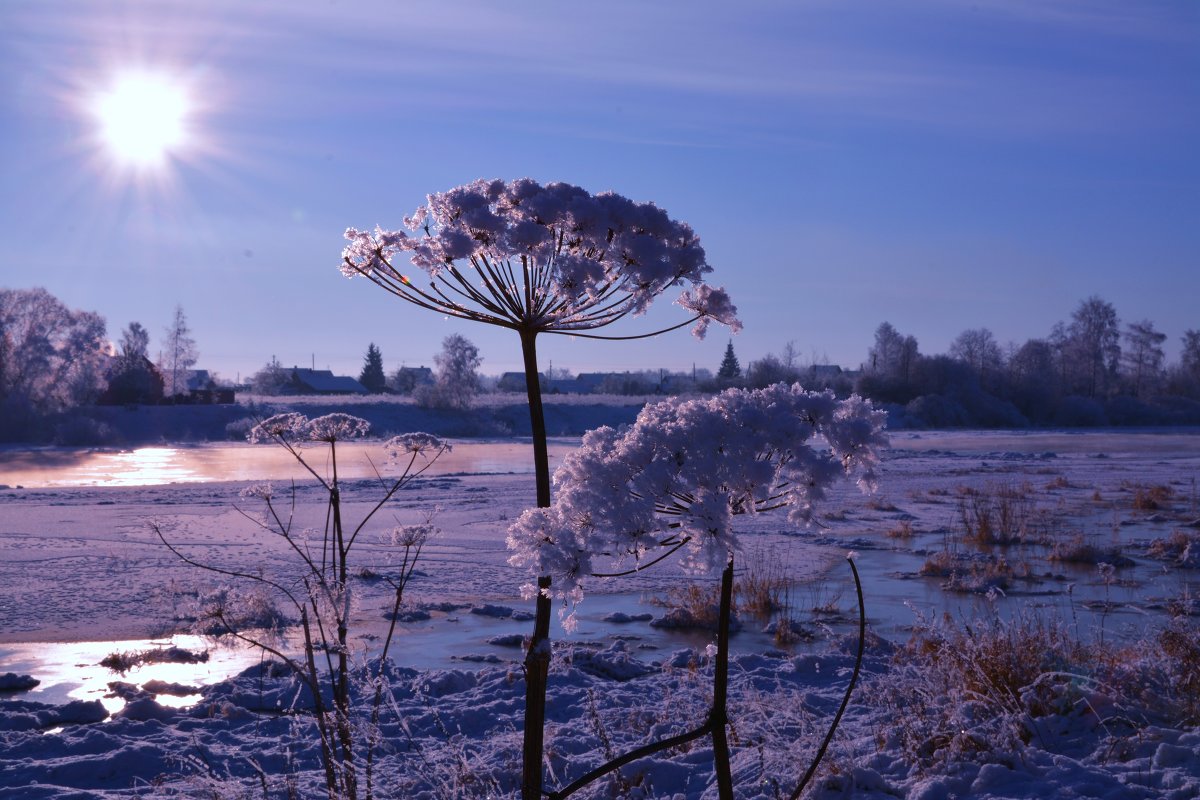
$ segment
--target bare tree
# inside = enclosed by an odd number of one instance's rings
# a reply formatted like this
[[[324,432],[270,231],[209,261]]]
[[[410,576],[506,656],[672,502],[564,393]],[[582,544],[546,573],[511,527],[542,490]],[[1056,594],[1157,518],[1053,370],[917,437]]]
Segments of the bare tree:
[[[479,388],[478,368],[481,363],[477,347],[460,334],[453,334],[443,339],[443,351],[434,358],[437,370],[434,384],[418,387],[415,394],[418,404],[430,407],[465,409],[470,407]]]
[[[272,356],[270,361],[261,369],[252,376],[249,381],[253,391],[257,394],[264,395],[275,395],[280,393],[287,384],[290,378],[290,374],[280,363],[276,357]]]
[[[1067,352],[1069,360],[1072,389],[1090,397],[1104,396],[1110,393],[1115,386],[1121,354],[1119,321],[1114,306],[1097,296],[1091,296],[1082,302],[1072,315],[1072,319],[1066,329],[1067,337]]]
[[[195,340],[191,336],[191,332],[181,305],[176,305],[172,323],[165,329],[163,347],[158,365],[164,381],[164,396],[170,398],[186,394],[188,374],[198,357]]]
[[[105,320],[93,312],[71,310],[42,287],[28,290],[0,289],[0,399],[9,415],[20,412],[49,413],[94,400],[104,386],[103,369],[106,358]]]
[[[1126,367],[1133,394],[1138,397],[1156,388],[1162,375],[1165,355],[1162,346],[1166,339],[1166,334],[1159,332],[1150,320],[1143,321],[1128,324],[1124,336],[1126,347],[1122,354],[1122,360]]]
[[[1003,366],[1003,354],[991,331],[986,328],[966,329],[952,342],[949,352],[950,356],[967,364],[978,374],[982,386],[989,387],[994,386]]]

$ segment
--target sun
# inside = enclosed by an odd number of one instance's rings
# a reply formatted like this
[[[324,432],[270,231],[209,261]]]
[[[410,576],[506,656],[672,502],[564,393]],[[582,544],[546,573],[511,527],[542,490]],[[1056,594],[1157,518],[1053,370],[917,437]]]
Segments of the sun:
[[[189,102],[185,89],[164,75],[148,72],[133,72],[119,75],[110,88],[94,97],[93,111],[100,126],[101,137],[112,155],[119,161],[132,166],[150,166],[163,163],[169,155],[185,144]]]

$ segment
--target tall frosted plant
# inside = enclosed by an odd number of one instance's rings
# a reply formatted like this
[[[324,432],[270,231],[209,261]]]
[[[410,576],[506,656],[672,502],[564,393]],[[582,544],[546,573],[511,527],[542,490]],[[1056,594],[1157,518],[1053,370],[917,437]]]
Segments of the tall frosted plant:
[[[587,433],[579,450],[568,455],[554,476],[556,495],[551,507],[526,510],[509,530],[510,563],[553,579],[554,593],[571,607],[582,600],[585,583],[597,577],[616,577],[648,567],[679,551],[686,572],[722,571],[721,592],[712,707],[707,720],[696,729],[637,749],[601,766],[548,797],[562,799],[625,763],[703,736],[711,736],[719,798],[733,797],[727,733],[728,642],[734,559],[741,546],[734,523],[738,516],[786,508],[792,524],[808,524],[816,505],[839,478],[853,477],[864,490],[873,490],[879,449],[885,445],[884,414],[856,395],[840,401],[830,392],[806,392],[798,385],[778,384],[758,391],[731,389],[715,397],[689,400],[671,398],[644,408],[633,426],[619,432],[606,426]],[[816,766],[816,761],[792,797],[797,797]]]
[[[260,422],[249,433],[250,442],[275,444],[285,449],[328,495],[324,528],[315,532],[302,528],[295,519],[296,487],[280,498],[270,484],[250,486],[241,493],[244,499],[262,502],[261,515],[246,514],[261,531],[282,541],[291,564],[291,575],[269,575],[258,569],[233,569],[197,560],[169,540],[160,526],[152,525],[160,540],[182,561],[211,572],[257,585],[273,603],[279,601],[294,609],[303,639],[303,656],[290,657],[280,643],[256,631],[257,619],[246,620],[223,598],[203,610],[203,625],[217,634],[228,634],[279,659],[306,685],[312,698],[328,799],[333,800],[371,800],[377,796],[375,765],[379,718],[384,699],[388,655],[396,633],[396,620],[422,548],[434,530],[430,522],[393,527],[383,540],[397,562],[382,577],[393,589],[389,628],[374,670],[367,675],[372,693],[370,719],[364,730],[352,713],[353,666],[351,662],[352,551],[379,512],[451,447],[427,433],[409,433],[393,437],[382,445],[390,462],[400,467],[401,475],[388,479],[377,473],[380,494],[356,524],[344,517],[343,488],[338,472],[338,443],[363,438],[371,427],[366,420],[339,412],[311,419],[297,413],[283,413]],[[321,447],[319,459],[306,454],[306,448]],[[365,795],[360,790],[360,775],[365,777]],[[315,466],[323,460],[325,471]]]
[[[540,333],[600,339],[636,339],[694,324],[693,334],[702,338],[712,319],[739,331],[736,310],[724,290],[708,286],[703,279],[711,270],[697,236],[687,224],[671,219],[662,209],[609,192],[594,195],[575,185],[521,180],[480,180],[428,197],[412,216],[404,218],[404,230],[349,230],[340,270],[349,277],[361,276],[414,305],[455,318],[477,321],[515,330],[521,343],[531,421],[538,507],[550,507],[551,491],[544,418],[535,343]],[[523,797],[540,798],[544,690],[549,658],[550,577],[540,576],[535,629],[526,660],[527,704]],[[676,287],[683,289],[675,302],[689,312],[689,318],[663,330],[628,336],[605,336],[593,331],[645,311],[657,296]],[[406,256],[421,277],[396,262]]]

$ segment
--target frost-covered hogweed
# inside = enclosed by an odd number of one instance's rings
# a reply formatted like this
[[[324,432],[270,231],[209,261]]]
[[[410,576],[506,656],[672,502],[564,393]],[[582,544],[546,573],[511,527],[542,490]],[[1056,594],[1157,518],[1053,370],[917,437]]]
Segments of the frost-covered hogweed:
[[[364,419],[343,413],[331,413],[311,420],[308,427],[307,434],[311,440],[331,443],[365,437],[370,429],[370,423]]]
[[[509,528],[510,563],[553,578],[556,596],[578,601],[583,580],[594,573],[593,559],[602,557],[637,563],[665,547],[679,547],[688,571],[703,571],[724,566],[739,546],[733,524],[735,516],[786,507],[792,524],[810,523],[814,508],[836,480],[851,476],[865,492],[874,490],[879,449],[885,445],[884,414],[856,395],[840,401],[830,392],[807,392],[798,385],[779,384],[758,391],[732,389],[710,398],[690,399],[673,398],[645,407],[632,427],[621,432],[605,426],[585,434],[581,448],[567,456],[555,475],[555,501],[550,508],[529,509]]]
[[[434,435],[421,432],[412,432],[393,437],[384,443],[384,449],[390,459],[394,461],[417,455],[425,457],[443,452],[452,450],[451,445],[442,439]]]
[[[418,305],[454,316],[540,331],[571,332],[600,327],[629,314],[642,314],[655,297],[670,287],[690,285],[678,302],[696,315],[695,335],[702,337],[710,319],[740,329],[735,309],[724,290],[704,285],[704,275],[711,271],[698,237],[687,224],[674,220],[653,203],[639,203],[612,192],[593,194],[568,183],[541,184],[528,178],[511,181],[481,180],[428,196],[427,202],[403,220],[407,230],[347,230],[341,269],[347,277],[364,276],[391,292]],[[429,274],[428,289],[419,287],[393,263],[398,254],[408,254],[413,265]]]
[[[303,442],[322,442],[331,443],[365,437],[370,429],[370,423],[365,419],[342,413],[333,413],[311,419],[300,413],[290,412],[272,416],[253,427],[247,437],[250,442],[292,444]]]

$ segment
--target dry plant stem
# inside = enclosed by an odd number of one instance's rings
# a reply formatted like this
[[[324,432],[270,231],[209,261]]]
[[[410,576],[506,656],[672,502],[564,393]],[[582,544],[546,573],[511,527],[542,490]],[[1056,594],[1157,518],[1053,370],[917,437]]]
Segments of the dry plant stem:
[[[717,652],[715,664],[713,703],[706,721],[696,729],[640,747],[601,765],[557,792],[548,792],[545,796],[551,800],[561,800],[592,783],[607,774],[625,765],[658,752],[669,749],[706,736],[711,736],[713,743],[713,754],[719,800],[733,800],[731,768],[726,728],[728,723],[727,702],[729,629],[732,604],[733,574],[733,562],[731,558],[722,574]]]
[[[411,577],[422,548],[419,544],[415,546],[406,546],[398,580],[393,584],[395,589],[390,623],[382,649],[375,676],[375,689],[369,728],[367,749],[365,757],[366,800],[374,800],[373,770],[375,749],[378,735],[378,723],[383,700],[384,674],[387,656],[394,636],[400,609],[403,603],[404,590]]]
[[[232,636],[282,660],[310,689],[326,782],[326,792],[331,800],[355,800],[359,795],[356,745],[351,710],[349,639],[349,554],[364,527],[402,487],[431,467],[444,450],[437,451],[422,468],[414,471],[415,451],[401,476],[390,483],[380,478],[384,495],[349,533],[342,515],[336,441],[328,439],[330,474],[328,480],[309,465],[300,449],[281,436],[274,437],[329,493],[319,562],[293,536],[291,531],[295,500],[295,484],[292,493],[292,510],[285,522],[268,496],[266,502],[270,522],[258,521],[259,528],[281,536],[306,569],[303,595],[261,574],[212,566],[189,558],[167,540],[159,525],[152,526],[164,545],[184,562],[220,575],[249,580],[274,589],[289,600],[299,613],[304,640],[303,664],[262,640],[237,631],[220,609],[215,617]],[[367,737],[367,798],[373,797],[373,752],[375,731],[383,698],[382,683],[384,666],[394,634],[395,615],[403,598],[403,589],[412,574],[421,546],[406,545],[399,575],[392,584],[396,591],[393,621],[377,668],[375,694]],[[321,690],[323,679],[328,682],[332,703],[328,704]],[[324,651],[323,669],[318,667],[316,649]]]
[[[337,800],[337,782],[334,769],[334,761],[320,689],[314,655],[310,625],[306,608],[302,607],[302,623],[305,639],[305,653],[310,689],[313,693],[316,716],[320,738],[323,764],[325,769],[327,790],[330,800]]]
[[[716,661],[714,675],[714,698],[709,720],[712,735],[714,764],[719,800],[732,800],[733,792],[729,748],[727,734],[728,716],[727,711],[729,632],[732,604],[733,572],[733,560],[731,557],[722,573]]]
[[[522,800],[539,800],[542,796],[542,764],[544,748],[544,723],[550,651],[549,630],[551,607],[549,592],[551,581],[550,576],[540,576],[538,580],[538,591],[535,610],[535,625],[525,661],[526,695],[523,748]],[[536,356],[536,330],[523,328],[520,332],[531,421],[538,507],[550,507],[550,482],[545,423]]]
[[[859,611],[859,638],[854,669],[847,689],[837,713],[814,759],[795,790],[790,796],[789,800],[797,800],[815,773],[829,746],[845,711],[860,674],[865,647],[866,620],[864,598],[859,574],[852,558],[848,558],[855,582]]]

